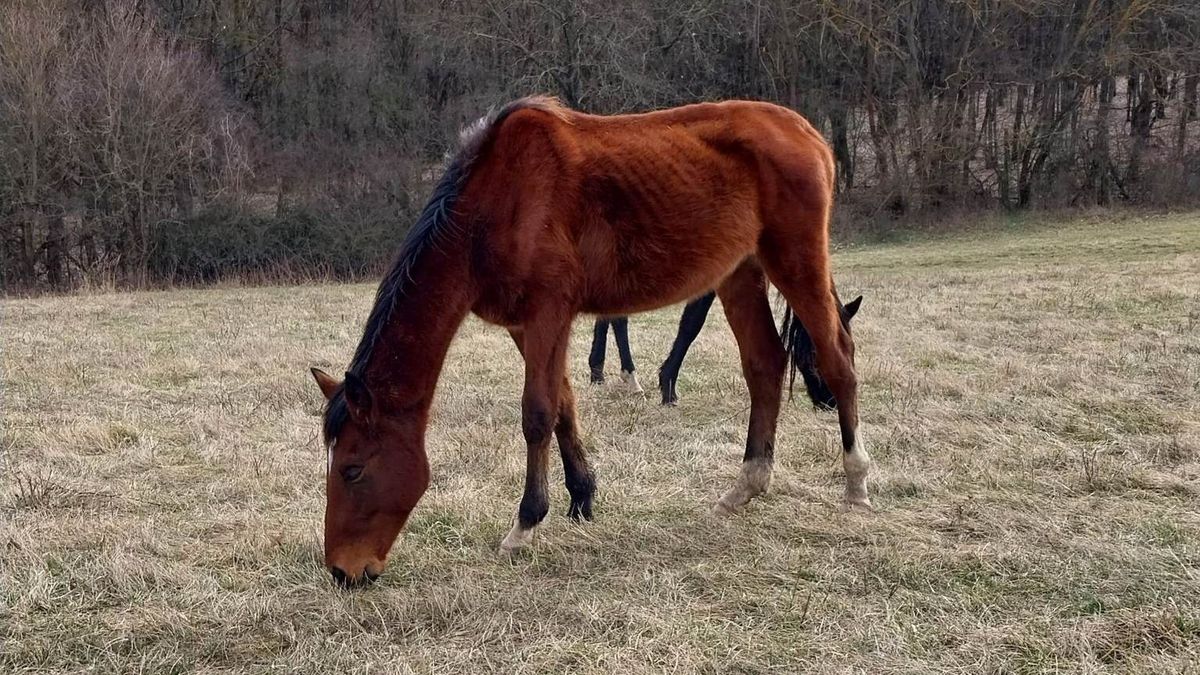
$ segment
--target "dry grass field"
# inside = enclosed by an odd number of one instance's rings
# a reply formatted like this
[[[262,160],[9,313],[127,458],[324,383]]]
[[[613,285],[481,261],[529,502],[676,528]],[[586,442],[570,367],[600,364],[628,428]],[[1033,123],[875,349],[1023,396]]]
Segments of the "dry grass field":
[[[519,496],[524,463],[519,420],[520,360],[505,333],[471,319],[457,338],[441,381],[428,442],[435,478],[379,582],[362,591],[338,591],[321,564],[324,454],[318,439],[320,396],[307,371],[311,364],[345,368],[374,292],[370,284],[192,290],[4,300],[3,309],[3,468],[0,501],[0,672],[717,672],[1200,672],[1200,214],[1093,218],[1016,225],[993,232],[856,248],[835,255],[842,296],[867,295],[855,326],[877,513],[843,513],[835,417],[812,411],[800,396],[783,410],[772,491],[734,519],[713,519],[707,510],[738,472],[749,406],[732,337],[717,311],[684,365],[677,409],[586,383],[586,319],[577,323],[571,361],[584,427],[601,482],[595,523],[571,524],[559,466],[554,467],[552,510],[531,553],[509,561],[495,553]],[[633,319],[630,332],[645,384],[670,345],[678,307]]]

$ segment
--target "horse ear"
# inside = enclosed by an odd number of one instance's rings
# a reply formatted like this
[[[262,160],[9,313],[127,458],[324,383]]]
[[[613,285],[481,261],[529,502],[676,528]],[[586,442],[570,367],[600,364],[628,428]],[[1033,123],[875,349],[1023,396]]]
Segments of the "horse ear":
[[[350,372],[346,372],[344,383],[345,398],[352,417],[358,422],[369,422],[373,408],[373,398],[364,379]]]
[[[859,310],[863,297],[861,295],[856,298],[845,305],[844,310],[847,322],[855,316]]]
[[[310,369],[313,376],[327,401],[332,398],[341,383],[327,373],[320,369],[314,367]]]

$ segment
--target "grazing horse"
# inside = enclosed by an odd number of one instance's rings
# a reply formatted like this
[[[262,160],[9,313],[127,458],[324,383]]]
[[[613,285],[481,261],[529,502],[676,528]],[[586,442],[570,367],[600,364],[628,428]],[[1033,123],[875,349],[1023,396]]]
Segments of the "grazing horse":
[[[860,432],[853,339],[839,318],[828,254],[835,163],[827,143],[803,117],[783,107],[755,102],[706,103],[642,114],[599,116],[568,110],[549,97],[516,100],[465,130],[459,148],[381,282],[361,339],[342,382],[316,369],[313,374],[327,400],[322,431],[327,449],[325,563],[339,583],[352,584],[380,575],[391,547],[431,480],[424,440],[434,391],[449,345],[468,312],[508,329],[525,362],[521,425],[528,452],[523,495],[502,552],[527,547],[549,508],[547,477],[549,443],[557,436],[570,498],[569,517],[591,519],[595,480],[578,430],[574,396],[565,373],[570,326],[577,313],[619,316],[679,303],[715,287],[737,342],[752,405],[741,473],[713,510],[732,514],[769,487],[787,351],[771,314],[766,281],[778,288],[813,343],[818,368],[838,404],[848,506],[870,508],[866,482],[870,461]]]
[[[680,319],[678,331],[669,354],[660,367],[658,373],[659,387],[663,405],[676,405],[678,401],[676,386],[677,378],[688,349],[700,333],[716,295],[714,290],[686,304]],[[622,377],[631,384],[631,391],[641,394],[641,387],[637,380],[629,343],[626,316],[612,319],[597,319],[589,361],[592,383],[604,382],[603,368],[607,327],[611,321],[622,364]],[[811,340],[800,323],[793,323],[792,327],[797,333],[791,342],[803,351],[793,355],[793,363],[801,372],[807,393],[816,408],[832,410],[837,408],[835,398],[816,370]],[[857,312],[863,297],[859,296],[839,309],[843,325],[849,332],[850,321]]]

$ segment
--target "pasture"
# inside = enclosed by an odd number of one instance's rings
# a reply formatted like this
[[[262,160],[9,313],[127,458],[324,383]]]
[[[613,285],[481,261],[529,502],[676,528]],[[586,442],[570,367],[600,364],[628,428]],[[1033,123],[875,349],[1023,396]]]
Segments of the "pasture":
[[[552,467],[552,509],[531,552],[509,560],[496,554],[520,494],[525,459],[520,427],[521,361],[505,332],[470,318],[451,348],[427,437],[434,478],[382,578],[367,590],[337,590],[320,560],[325,458],[319,439],[321,397],[307,370],[314,364],[340,373],[350,358],[372,299],[374,284],[196,290],[5,299],[3,310],[3,484],[0,493],[0,671],[595,672],[1181,672],[1200,661],[1200,214],[1096,217],[1010,225],[994,231],[851,248],[834,254],[842,297],[867,296],[854,324],[875,514],[844,513],[836,416],[812,411],[800,390],[781,416],[772,489],[735,518],[713,519],[707,511],[740,469],[748,405],[734,341],[716,308],[683,367],[676,409],[629,397],[617,384],[615,351],[610,347],[610,386],[587,385],[588,319],[576,322],[570,362],[583,428],[600,481],[595,523],[571,524],[556,452]],[[631,318],[630,334],[642,381],[648,388],[671,342],[680,307]]]

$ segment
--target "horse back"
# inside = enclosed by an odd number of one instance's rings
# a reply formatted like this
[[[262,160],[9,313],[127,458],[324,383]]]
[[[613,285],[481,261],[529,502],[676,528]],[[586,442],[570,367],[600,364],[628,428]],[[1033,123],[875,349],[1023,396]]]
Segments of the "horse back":
[[[481,254],[493,272],[501,260],[514,287],[506,292],[528,298],[545,293],[564,295],[579,311],[608,314],[642,311],[686,300],[707,291],[758,248],[765,229],[777,220],[789,227],[787,212],[830,201],[833,158],[821,136],[797,113],[768,103],[734,102],[699,104],[642,114],[601,116],[563,110],[526,109],[505,119],[472,182],[480,184],[477,215],[486,223]]]

